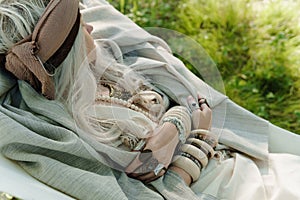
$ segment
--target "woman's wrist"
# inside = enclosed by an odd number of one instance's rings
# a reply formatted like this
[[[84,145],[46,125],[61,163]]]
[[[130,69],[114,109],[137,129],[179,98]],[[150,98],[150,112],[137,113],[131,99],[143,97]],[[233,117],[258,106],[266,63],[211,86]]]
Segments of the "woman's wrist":
[[[187,172],[180,168],[173,165],[172,165],[167,169],[170,170],[171,170],[176,173],[183,179],[186,184],[186,185],[190,186],[190,185],[192,182],[192,178]]]
[[[174,124],[177,130],[179,141],[183,144],[185,143],[190,133],[191,129],[191,118],[190,113],[186,107],[180,106],[174,106],[167,111],[161,119],[160,122],[160,124],[170,123]]]
[[[178,137],[181,143],[184,144],[186,142],[187,134],[183,124],[182,120],[177,117],[170,116],[165,118],[161,121],[164,123],[172,123],[176,128],[178,132]]]
[[[176,146],[179,142],[179,139],[177,135],[178,135],[177,129],[175,125],[169,122],[166,122],[162,124],[158,131],[148,142],[145,147],[145,149],[158,149],[164,146],[169,145],[172,141],[172,143],[176,143]]]

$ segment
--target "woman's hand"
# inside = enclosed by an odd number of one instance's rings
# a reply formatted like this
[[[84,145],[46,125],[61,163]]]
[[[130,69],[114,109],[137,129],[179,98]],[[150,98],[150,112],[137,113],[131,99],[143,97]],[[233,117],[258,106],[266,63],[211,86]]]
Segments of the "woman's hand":
[[[147,183],[152,181],[158,178],[163,175],[170,164],[177,145],[179,141],[178,137],[178,133],[177,129],[175,125],[169,122],[165,122],[154,134],[153,136],[148,139],[143,151],[137,157],[126,169],[128,176],[132,177]],[[163,168],[156,176],[153,170],[159,165],[157,164],[162,164]]]
[[[208,130],[211,128],[212,118],[212,112],[207,103],[206,100],[199,95],[198,96],[198,100],[196,100],[191,96],[188,97],[188,102],[190,106],[191,109],[192,107],[192,121],[193,129],[204,129]]]
[[[192,111],[192,123],[193,129],[204,129],[208,130],[211,128],[212,118],[212,112],[205,99],[199,95],[197,96],[198,100],[196,100],[191,96],[189,96],[187,100],[190,107]],[[186,171],[181,168],[174,165],[171,165],[169,169],[177,173],[185,182],[188,186],[192,183],[192,178],[190,174]]]

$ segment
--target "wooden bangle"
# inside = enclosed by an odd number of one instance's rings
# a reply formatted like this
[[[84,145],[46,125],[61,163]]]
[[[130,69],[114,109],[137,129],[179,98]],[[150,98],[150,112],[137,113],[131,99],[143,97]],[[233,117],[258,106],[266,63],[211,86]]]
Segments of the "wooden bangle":
[[[201,163],[203,169],[204,168],[206,167],[208,163],[208,159],[206,154],[198,148],[190,144],[185,144],[181,146],[181,149],[182,151],[187,153],[191,155],[195,158]]]
[[[202,129],[196,129],[192,131],[191,130],[191,134],[196,135],[196,137],[198,136],[200,140],[202,140],[208,143],[208,144],[214,148],[218,144],[218,140],[217,136],[213,134],[213,133],[208,130]]]
[[[175,166],[180,168],[190,175],[192,177],[192,181],[194,182],[199,179],[200,174],[200,170],[196,164],[190,159],[183,156],[178,156],[178,155],[174,157],[174,161],[171,163]]]
[[[195,138],[190,138],[186,141],[190,144],[195,146],[204,152],[209,157],[207,158],[212,158],[214,156],[215,152],[214,150],[210,145],[203,141]]]
[[[190,159],[197,165],[201,172],[202,167],[201,163],[194,157],[191,155],[185,152],[181,152],[180,155],[186,157]]]
[[[163,119],[167,117],[175,117],[181,120],[185,130],[185,137],[186,139],[189,135],[191,131],[191,118],[189,112],[187,108],[182,106],[174,106],[167,111],[162,118]],[[160,122],[161,125],[162,121],[162,119]]]

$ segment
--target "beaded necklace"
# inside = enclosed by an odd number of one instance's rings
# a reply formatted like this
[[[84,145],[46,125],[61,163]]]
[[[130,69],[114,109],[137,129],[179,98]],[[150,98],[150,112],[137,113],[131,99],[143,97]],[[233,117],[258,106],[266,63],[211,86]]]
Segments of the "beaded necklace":
[[[110,91],[109,95],[105,95],[98,93],[96,98],[95,101],[96,102],[103,102],[111,104],[119,105],[133,110],[139,112],[143,114],[147,117],[154,122],[157,122],[157,117],[154,116],[147,111],[134,104],[134,103],[130,97],[134,96],[133,95],[123,89],[118,88],[108,83],[104,83],[103,86],[108,88]]]
[[[126,100],[128,101],[119,98],[113,97],[102,95],[100,96],[98,96],[95,101],[98,102],[104,102],[114,104],[121,105],[121,106],[129,108],[135,111],[139,112],[143,114],[153,121],[156,122],[156,117],[155,117],[148,112],[142,109],[134,104],[129,100]]]

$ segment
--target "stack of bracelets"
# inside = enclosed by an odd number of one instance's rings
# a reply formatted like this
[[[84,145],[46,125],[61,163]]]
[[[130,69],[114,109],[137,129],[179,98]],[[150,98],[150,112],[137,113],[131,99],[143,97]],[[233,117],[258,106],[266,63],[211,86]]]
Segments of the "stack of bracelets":
[[[191,119],[189,113],[189,112],[185,107],[181,106],[174,106],[165,113],[160,122],[160,124],[167,122],[174,124],[176,127],[178,132],[178,136],[181,143],[184,144],[190,133],[191,129]]]
[[[196,129],[191,131],[191,119],[188,111],[185,107],[179,106],[175,106],[168,110],[164,115],[160,121],[160,124],[167,122],[171,123],[175,125],[178,131],[178,135],[180,143],[180,149],[179,154],[176,154],[173,159],[172,165],[176,166],[182,169],[192,177],[192,181],[195,182],[199,178],[201,170],[206,167],[210,158],[214,157],[215,153],[214,148],[217,146],[218,142],[217,136],[208,130],[202,129]],[[141,157],[140,160],[146,164],[138,169],[138,173],[153,171],[156,176],[160,171],[164,169],[164,165],[159,163],[155,158],[151,158],[152,154],[152,151],[142,150],[146,142],[142,139],[133,150],[142,152],[144,157],[145,158]]]
[[[209,159],[213,157],[215,153],[214,150],[218,142],[217,136],[208,130],[202,129],[198,129],[191,131],[191,137],[187,139],[187,142],[180,147],[181,152],[175,156],[173,160],[172,165],[176,166],[182,169],[192,177],[192,181],[195,182],[199,178],[201,170],[207,166]]]

